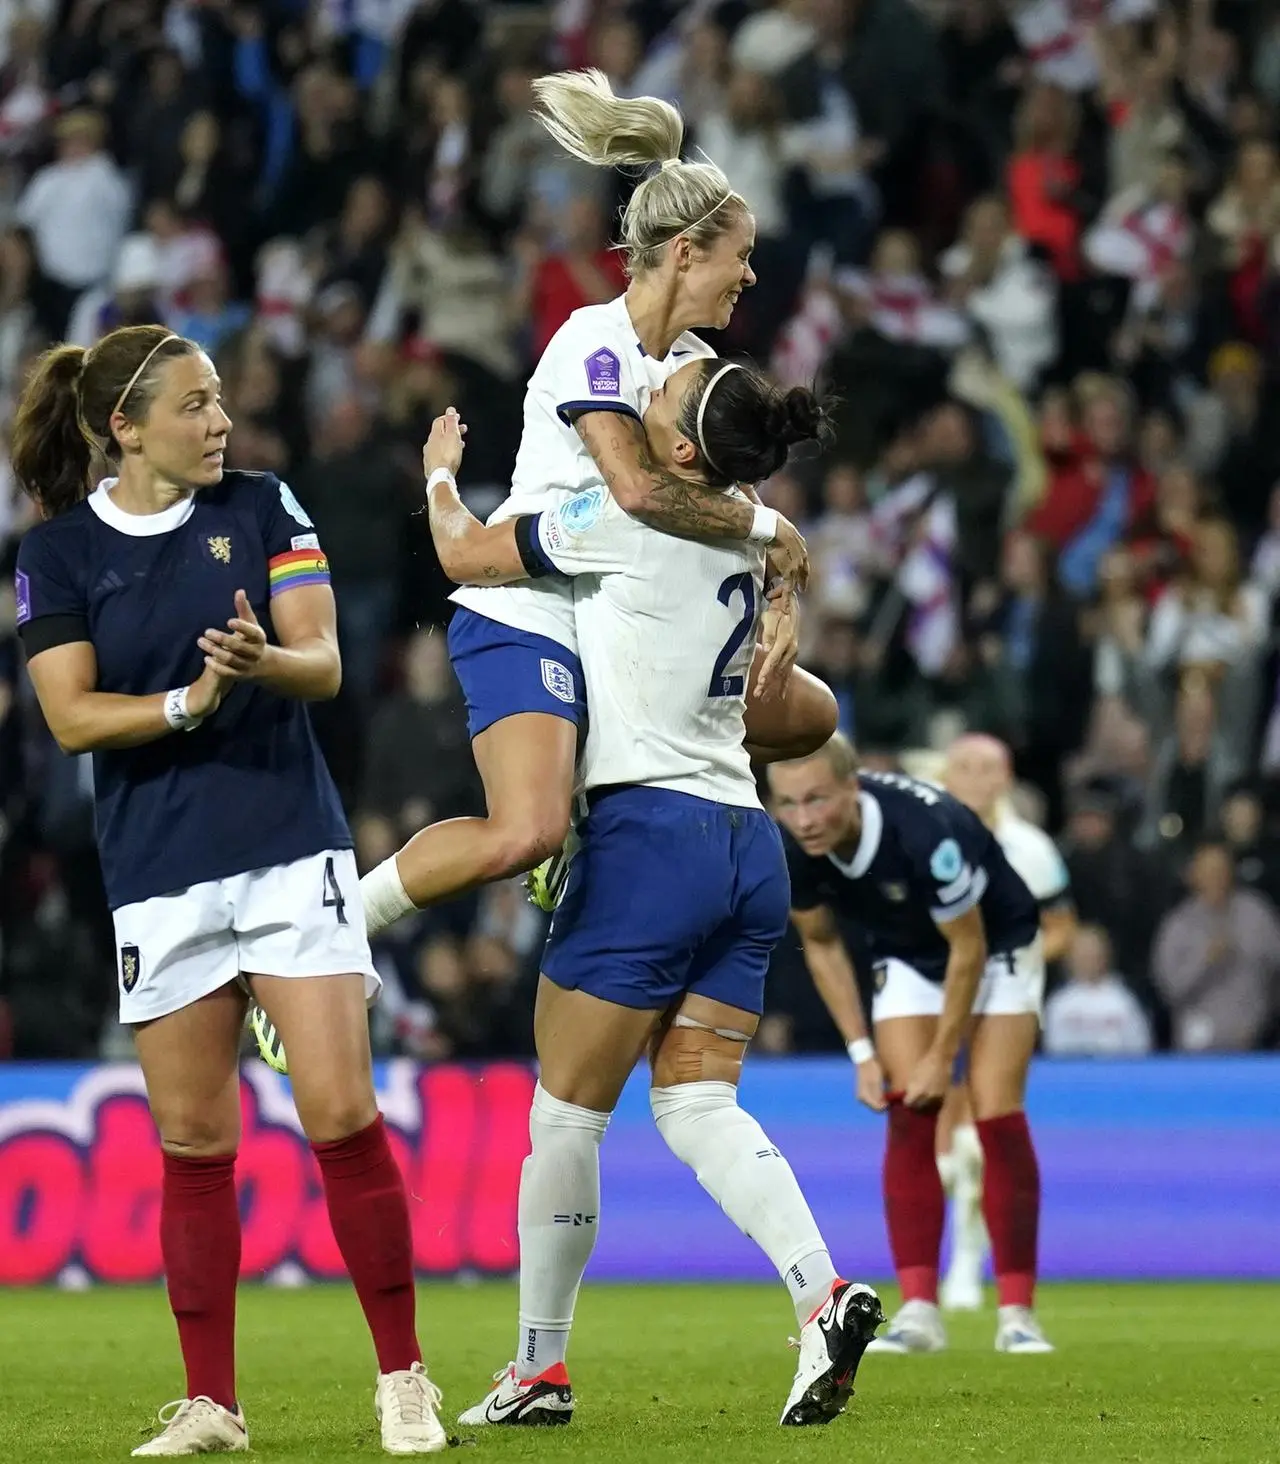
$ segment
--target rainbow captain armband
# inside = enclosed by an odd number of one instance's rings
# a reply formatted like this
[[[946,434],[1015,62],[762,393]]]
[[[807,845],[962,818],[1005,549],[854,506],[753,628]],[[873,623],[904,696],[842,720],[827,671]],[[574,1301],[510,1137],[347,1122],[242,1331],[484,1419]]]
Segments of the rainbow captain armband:
[[[322,550],[318,546],[291,550],[273,557],[268,561],[270,594],[272,598],[285,591],[308,585],[327,585],[331,582],[328,561]]]

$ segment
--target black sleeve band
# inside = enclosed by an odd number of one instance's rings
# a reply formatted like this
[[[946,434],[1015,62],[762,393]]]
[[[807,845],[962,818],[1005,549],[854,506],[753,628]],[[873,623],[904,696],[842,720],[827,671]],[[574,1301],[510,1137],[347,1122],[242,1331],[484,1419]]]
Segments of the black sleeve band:
[[[20,627],[18,632],[28,659],[46,650],[67,644],[91,641],[87,618],[78,614],[54,614],[31,619]]]
[[[553,571],[536,540],[537,515],[525,515],[515,519],[515,540],[522,564],[529,578],[534,579],[547,576]]]

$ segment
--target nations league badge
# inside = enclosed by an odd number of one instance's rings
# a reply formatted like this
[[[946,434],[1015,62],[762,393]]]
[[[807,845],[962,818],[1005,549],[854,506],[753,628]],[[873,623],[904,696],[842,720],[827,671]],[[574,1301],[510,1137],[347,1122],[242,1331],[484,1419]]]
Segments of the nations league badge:
[[[585,359],[585,367],[589,389],[592,395],[603,396],[617,396],[620,392],[620,365],[618,357],[609,349],[601,348]]]
[[[16,622],[19,627],[31,619],[32,609],[29,576],[20,570],[15,573]]]
[[[565,529],[572,534],[580,535],[589,529],[599,517],[603,506],[605,489],[593,488],[576,495],[561,507],[559,517]]]
[[[140,974],[140,952],[136,944],[126,944],[121,946],[120,957],[121,986],[126,994],[131,993],[137,984]]]

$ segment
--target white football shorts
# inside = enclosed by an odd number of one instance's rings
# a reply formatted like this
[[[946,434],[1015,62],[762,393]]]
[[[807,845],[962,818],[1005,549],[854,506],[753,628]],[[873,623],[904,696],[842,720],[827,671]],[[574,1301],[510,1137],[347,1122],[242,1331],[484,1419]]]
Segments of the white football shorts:
[[[121,1023],[143,1023],[181,1009],[245,974],[297,977],[358,973],[364,975],[366,1000],[374,1001],[382,985],[372,962],[354,853],[348,849],[317,853],[283,865],[249,871],[121,907],[114,912]]]
[[[1032,944],[1009,955],[992,956],[988,961],[980,982],[973,1009],[974,1016],[1014,1015],[1032,1013],[1039,1018],[1042,1014],[1045,979],[1045,966],[1041,936],[1037,936]],[[892,958],[876,965],[872,1009],[872,1023],[905,1017],[940,1016],[943,1010],[943,985],[927,979],[906,962]]]

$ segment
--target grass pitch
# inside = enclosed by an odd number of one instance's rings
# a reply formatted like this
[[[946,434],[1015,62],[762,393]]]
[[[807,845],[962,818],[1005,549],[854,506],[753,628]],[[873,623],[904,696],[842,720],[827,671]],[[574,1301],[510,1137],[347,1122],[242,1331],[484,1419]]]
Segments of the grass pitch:
[[[1280,1464],[1280,1286],[1049,1286],[1042,1292],[1040,1314],[1060,1352],[1050,1357],[1008,1358],[993,1353],[994,1311],[950,1320],[951,1351],[931,1358],[867,1357],[848,1413],[828,1427],[784,1432],[776,1426],[794,1366],[785,1342],[793,1320],[780,1286],[624,1287],[584,1287],[570,1360],[579,1409],[568,1429],[496,1429],[462,1434],[462,1447],[503,1464],[596,1464],[790,1464],[795,1461],[919,1464],[1008,1460],[1023,1464],[1213,1461],[1228,1464]],[[154,1411],[182,1388],[175,1337],[162,1292],[101,1290],[85,1293],[0,1292],[0,1460],[23,1464],[122,1459],[153,1430]],[[339,1287],[287,1291],[247,1288],[240,1295],[240,1378],[254,1450],[265,1461],[382,1459],[372,1409],[373,1359],[352,1293]],[[426,1286],[421,1289],[421,1330],[433,1376],[444,1389],[447,1423],[484,1393],[489,1375],[511,1356],[515,1340],[515,1288],[496,1284]]]

